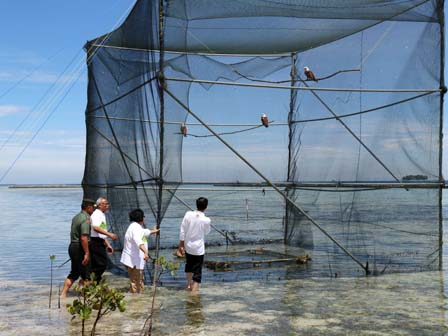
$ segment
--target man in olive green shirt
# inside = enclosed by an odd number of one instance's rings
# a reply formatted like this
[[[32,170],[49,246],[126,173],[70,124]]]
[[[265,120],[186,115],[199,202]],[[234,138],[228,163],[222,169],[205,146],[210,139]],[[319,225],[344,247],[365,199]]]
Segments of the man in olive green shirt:
[[[82,280],[88,280],[88,273],[86,267],[90,259],[89,247],[90,229],[90,216],[93,212],[95,202],[90,199],[83,199],[81,206],[82,211],[75,216],[72,220],[70,236],[71,241],[68,250],[71,261],[71,270],[64,283],[64,286],[60,296],[62,298],[66,297],[68,291],[72,285],[80,276]]]

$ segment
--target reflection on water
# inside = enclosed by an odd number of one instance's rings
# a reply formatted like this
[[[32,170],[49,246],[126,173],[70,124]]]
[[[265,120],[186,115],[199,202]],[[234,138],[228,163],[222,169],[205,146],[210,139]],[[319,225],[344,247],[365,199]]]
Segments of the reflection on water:
[[[319,278],[285,279],[288,268],[271,268],[254,282],[245,270],[227,274],[230,280],[225,282],[213,281],[212,275],[207,272],[198,297],[184,290],[184,274],[181,269],[176,277],[179,281],[157,290],[156,309],[154,316],[153,335],[382,335],[448,335],[447,313],[448,309],[446,272],[432,272],[401,274],[390,274],[378,277],[334,278]],[[71,217],[78,211],[82,190],[10,190],[0,187],[0,206],[2,210],[0,256],[0,335],[80,335],[81,324],[78,319],[72,320],[65,308],[66,304],[74,300],[73,294],[61,302],[62,309],[57,309],[57,289],[69,272],[69,263],[58,268],[68,257],[67,252]],[[139,335],[149,312],[152,296],[149,287],[145,294],[139,295],[126,294],[127,310],[122,314],[114,312],[100,320],[98,327],[98,335]],[[107,273],[106,277],[111,286],[126,291],[128,287],[128,279]],[[50,255],[54,254],[56,258],[54,263],[52,308],[48,310],[50,282]],[[298,267],[308,267],[308,271],[319,265],[319,258],[314,258],[312,264]],[[87,324],[88,330],[93,321]]]
[[[187,320],[185,324],[191,326],[198,327],[202,326],[205,320],[203,312],[202,313],[203,308],[201,300],[201,293],[189,293],[189,295],[185,301],[185,312]]]

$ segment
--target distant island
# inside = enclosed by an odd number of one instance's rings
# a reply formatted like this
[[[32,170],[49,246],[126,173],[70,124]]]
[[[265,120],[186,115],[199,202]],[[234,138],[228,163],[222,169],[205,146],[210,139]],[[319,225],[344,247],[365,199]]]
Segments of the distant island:
[[[428,177],[425,175],[407,175],[402,178],[402,181],[415,181],[428,180]]]
[[[13,185],[9,185],[8,187],[12,189],[29,188],[37,188],[35,189],[44,188],[81,188],[81,185],[77,184],[15,184]]]

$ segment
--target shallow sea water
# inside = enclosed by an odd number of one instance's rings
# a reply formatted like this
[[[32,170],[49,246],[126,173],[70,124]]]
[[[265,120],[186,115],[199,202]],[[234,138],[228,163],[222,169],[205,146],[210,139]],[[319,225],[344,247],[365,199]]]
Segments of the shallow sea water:
[[[158,288],[152,335],[375,335],[448,335],[447,272],[430,272],[403,274],[390,274],[378,277],[284,279],[278,280],[274,270],[272,275],[263,279],[232,282],[204,282],[198,297],[186,291],[179,285]],[[81,189],[17,190],[0,187],[0,205],[3,215],[0,225],[2,242],[0,246],[0,335],[80,335],[81,325],[79,320],[72,321],[64,306],[75,298],[74,292],[58,306],[58,288],[70,269],[68,264],[59,267],[67,258],[68,223],[78,207],[78,201],[81,197]],[[151,305],[151,288],[147,288],[146,294],[140,295],[126,294],[127,308],[126,313],[113,312],[99,322],[97,335],[139,335]],[[107,279],[111,286],[125,290],[128,285],[127,279],[107,272]],[[50,254],[57,256],[54,263],[52,308],[48,309],[50,284]],[[177,276],[183,277],[181,270]]]
[[[152,335],[346,335],[444,335],[448,333],[446,310],[448,301],[444,292],[443,280],[439,272],[393,275],[372,278],[302,279],[270,282],[248,281],[219,284],[204,284],[199,295],[194,295],[179,288],[158,288]],[[2,299],[0,307],[0,335],[80,335],[80,320],[70,321],[71,317],[64,308],[66,303],[72,302],[74,294],[61,301],[61,309],[57,308],[57,297],[53,297],[52,308],[48,310],[49,296],[49,286],[15,281],[2,281],[0,288]],[[152,293],[150,289],[143,295],[126,294],[127,309],[125,313],[112,313],[101,320],[98,326],[98,335],[139,335],[150,307]],[[107,273],[107,278],[112,286],[123,289],[127,287],[127,280]]]

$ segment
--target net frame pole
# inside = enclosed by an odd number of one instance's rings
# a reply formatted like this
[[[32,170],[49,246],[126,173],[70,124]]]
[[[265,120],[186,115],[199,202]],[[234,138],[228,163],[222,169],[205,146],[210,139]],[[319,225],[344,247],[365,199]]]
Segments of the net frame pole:
[[[443,166],[443,128],[444,96],[446,89],[444,76],[445,66],[444,62],[445,54],[445,32],[444,1],[440,1],[438,11],[439,15],[440,37],[440,86],[441,90],[440,99],[439,126],[439,182],[440,184],[438,192],[439,192],[439,270],[443,270],[443,221],[442,200],[443,186],[445,183],[443,179],[442,164]]]
[[[292,147],[292,143],[295,131],[296,131],[295,126],[292,122],[295,108],[295,104],[297,93],[298,92],[292,89],[290,91],[290,100],[288,118],[288,154],[287,181],[291,183],[291,179]],[[291,59],[290,82],[290,86],[294,87],[296,83],[296,65],[297,53],[291,53]],[[289,229],[289,216],[288,207],[285,207],[284,230],[284,243],[287,244],[288,235]]]
[[[159,187],[158,196],[157,213],[156,228],[160,230],[160,226],[162,218],[162,208],[163,186],[164,138],[164,87],[166,84],[164,76],[164,0],[158,0],[158,16],[159,22],[158,26],[159,32],[159,47],[160,51],[159,56],[159,71],[157,74],[158,78],[157,85],[160,104],[159,108],[160,112],[159,137],[159,178],[158,183]],[[150,313],[143,328],[145,328],[147,322],[148,323],[148,327],[144,335],[151,335],[152,331],[153,317],[155,305],[155,299],[157,291],[157,275],[159,266],[158,257],[159,259],[160,239],[160,234],[156,234],[156,248],[155,253],[156,259],[154,263],[153,284],[153,292]]]
[[[275,85],[247,83],[239,83],[222,81],[218,81],[195,79],[178,78],[172,77],[166,77],[166,81],[172,81],[193,83],[214,84],[232,86],[247,87],[251,87],[273,89],[280,89],[304,91],[318,91],[341,92],[359,92],[382,93],[423,93],[440,92],[441,89],[376,89],[367,89],[345,88],[334,88],[312,87],[314,88],[307,87],[303,87],[283,85]]]
[[[334,238],[323,228],[297,204],[285,194],[274,184],[266,177],[254,166],[246,159],[240,154],[228,143],[212,129],[197,115],[173,94],[166,88],[164,88],[165,92],[175,101],[208,130],[230,150],[247,165],[270,186],[288,202],[298,210],[329,239],[362,268],[363,268],[367,275],[371,273],[368,269],[368,262],[364,265],[354,256],[340,243]]]

